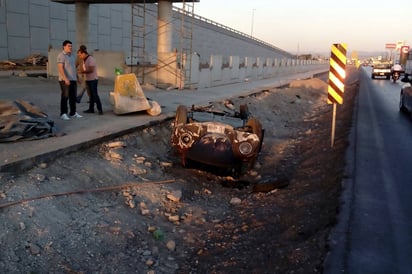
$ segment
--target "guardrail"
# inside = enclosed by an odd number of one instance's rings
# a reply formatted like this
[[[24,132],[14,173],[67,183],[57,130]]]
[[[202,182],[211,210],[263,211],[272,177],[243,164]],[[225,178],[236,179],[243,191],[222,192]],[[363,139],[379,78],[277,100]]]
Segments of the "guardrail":
[[[294,57],[294,55],[271,44],[252,36],[222,24],[214,21],[193,13],[190,13],[183,9],[173,6],[173,10],[177,12],[185,15],[189,17],[193,17],[195,19],[228,31],[236,34],[245,38],[252,40],[257,43],[261,45],[265,46],[271,49],[281,52],[290,57]]]

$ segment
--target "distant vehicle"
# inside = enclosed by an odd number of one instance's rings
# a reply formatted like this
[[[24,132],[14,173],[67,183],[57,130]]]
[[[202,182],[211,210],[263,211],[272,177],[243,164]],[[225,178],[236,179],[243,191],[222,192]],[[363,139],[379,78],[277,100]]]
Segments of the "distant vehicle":
[[[252,169],[260,151],[263,143],[264,131],[259,120],[251,116],[246,105],[241,105],[239,112],[214,111],[206,108],[192,106],[189,111],[185,106],[181,105],[177,107],[174,125],[171,136],[171,144],[181,155],[181,161],[183,166],[187,166],[188,160],[216,167],[228,168],[233,171],[236,175],[240,175],[243,171]]]
[[[372,70],[371,78],[374,79],[377,77],[384,77],[388,80],[390,80],[392,73],[391,68],[391,64],[387,63],[375,63]]]
[[[412,84],[411,86],[412,81],[409,75],[404,75],[406,76],[400,80],[405,83],[401,89],[400,94],[399,108],[401,112],[407,113],[411,114],[412,110]]]

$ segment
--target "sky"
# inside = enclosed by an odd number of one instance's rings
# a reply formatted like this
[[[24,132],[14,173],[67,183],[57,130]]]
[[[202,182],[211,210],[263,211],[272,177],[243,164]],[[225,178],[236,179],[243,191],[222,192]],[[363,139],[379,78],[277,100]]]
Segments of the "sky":
[[[268,0],[201,0],[194,3],[194,13],[201,16],[259,39],[294,54],[312,54],[330,52],[331,45],[335,43],[347,43],[348,52],[356,51],[361,52],[388,52],[384,44],[404,41],[405,45],[412,45],[412,11],[411,0],[384,1],[366,0],[327,1],[323,0],[288,0],[284,1]]]

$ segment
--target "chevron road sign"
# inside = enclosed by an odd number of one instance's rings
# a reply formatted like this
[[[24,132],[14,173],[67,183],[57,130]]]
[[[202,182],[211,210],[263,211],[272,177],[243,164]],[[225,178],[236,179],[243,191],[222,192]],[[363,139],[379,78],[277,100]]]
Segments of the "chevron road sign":
[[[328,91],[327,104],[333,104],[332,132],[331,133],[331,147],[333,147],[334,143],[335,130],[336,118],[336,104],[343,104],[344,85],[344,81],[346,76],[345,66],[346,68],[346,60],[347,44],[333,44],[332,46],[330,62],[329,80]]]
[[[347,48],[346,44],[333,44],[332,46],[330,62],[329,80],[328,91],[328,104],[336,103],[341,105],[343,102],[344,85],[344,81],[346,76],[345,68],[346,64],[346,54]]]

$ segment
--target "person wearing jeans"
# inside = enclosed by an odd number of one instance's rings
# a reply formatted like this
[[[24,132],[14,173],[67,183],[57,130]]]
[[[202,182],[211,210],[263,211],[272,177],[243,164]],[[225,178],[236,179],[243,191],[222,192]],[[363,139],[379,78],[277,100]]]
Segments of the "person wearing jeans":
[[[101,101],[98,92],[98,79],[97,75],[96,62],[93,56],[89,55],[86,49],[79,49],[79,55],[83,61],[82,68],[78,72],[85,75],[86,80],[86,84],[90,93],[89,108],[83,112],[86,113],[95,113],[94,107],[95,103],[99,114],[101,115],[103,114]]]
[[[59,74],[58,78],[61,91],[60,110],[60,118],[63,120],[70,120],[70,118],[79,118],[83,117],[76,112],[76,106],[77,84],[77,76],[75,64],[75,57],[72,53],[72,42],[68,40],[64,40],[62,46],[63,44],[63,51],[58,54],[57,59],[58,70]],[[69,102],[70,112],[69,111],[67,103],[68,104]]]

